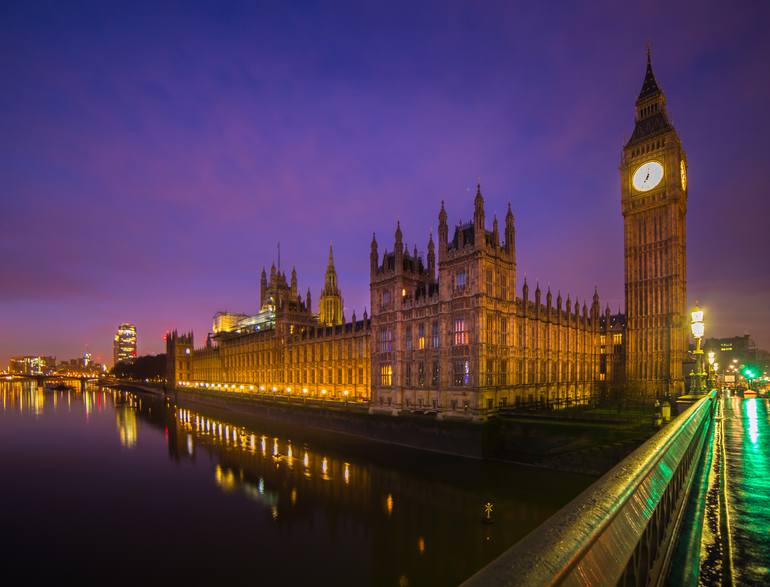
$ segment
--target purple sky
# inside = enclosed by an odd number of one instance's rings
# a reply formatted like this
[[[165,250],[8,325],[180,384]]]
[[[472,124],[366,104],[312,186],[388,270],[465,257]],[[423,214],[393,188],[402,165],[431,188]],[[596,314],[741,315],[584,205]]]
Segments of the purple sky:
[[[215,310],[257,311],[260,267],[271,264],[279,240],[284,270],[297,266],[300,288],[318,298],[331,239],[348,316],[368,304],[368,250],[373,230],[381,246],[392,250],[396,218],[400,218],[406,242],[423,250],[444,198],[451,223],[472,216],[472,188],[480,176],[489,220],[511,201],[516,220],[520,291],[523,276],[585,300],[598,284],[601,299],[615,310],[623,303],[623,256],[618,165],[622,146],[632,131],[634,102],[644,77],[646,39],[652,41],[654,69],[688,154],[690,187],[688,219],[688,295],[708,308],[708,335],[752,334],[761,346],[770,347],[770,192],[770,34],[770,4],[763,2],[593,2],[590,11],[579,3],[447,2],[432,3],[220,2],[194,5],[115,3],[4,2],[0,8],[0,260],[0,366],[13,354],[42,353],[70,359],[89,347],[99,359],[111,362],[111,338],[120,321],[137,324],[140,354],[163,351],[162,335],[168,328],[193,329],[201,344]]]

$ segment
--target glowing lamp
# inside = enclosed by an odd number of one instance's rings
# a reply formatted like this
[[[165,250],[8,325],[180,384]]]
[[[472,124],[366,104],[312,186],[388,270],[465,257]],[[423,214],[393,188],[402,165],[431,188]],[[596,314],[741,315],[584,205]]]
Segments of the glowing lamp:
[[[714,351],[710,351],[707,356],[709,364],[713,366],[715,361],[715,353]]]
[[[691,323],[691,330],[694,338],[703,338],[705,329],[702,322]]]

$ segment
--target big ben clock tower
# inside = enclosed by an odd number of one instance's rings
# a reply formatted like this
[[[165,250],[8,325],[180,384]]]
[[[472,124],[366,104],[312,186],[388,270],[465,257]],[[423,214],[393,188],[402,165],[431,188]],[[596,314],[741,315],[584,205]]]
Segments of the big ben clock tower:
[[[686,246],[687,162],[681,142],[667,115],[664,96],[655,79],[648,50],[646,75],[636,103],[635,125],[631,138],[624,147],[620,168],[625,257],[625,297],[627,318],[626,343],[626,375],[630,391],[642,394],[649,399],[666,395],[674,396],[684,393],[683,366],[687,351],[686,316]]]

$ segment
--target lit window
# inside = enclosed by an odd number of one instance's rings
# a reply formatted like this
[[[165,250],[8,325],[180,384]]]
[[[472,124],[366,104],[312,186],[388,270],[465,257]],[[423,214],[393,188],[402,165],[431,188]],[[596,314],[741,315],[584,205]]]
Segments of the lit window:
[[[468,333],[466,329],[466,323],[464,318],[455,318],[454,323],[453,339],[454,345],[463,345],[468,344]]]
[[[388,387],[392,385],[392,365],[389,363],[382,363],[380,370],[380,381],[382,386],[388,386]]]

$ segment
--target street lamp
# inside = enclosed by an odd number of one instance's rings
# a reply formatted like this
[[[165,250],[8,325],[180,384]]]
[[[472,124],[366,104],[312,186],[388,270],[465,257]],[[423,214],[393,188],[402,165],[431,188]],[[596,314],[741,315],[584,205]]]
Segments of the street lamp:
[[[704,394],[706,385],[704,380],[706,375],[703,371],[703,351],[701,348],[701,341],[705,332],[703,317],[704,313],[699,307],[696,301],[696,305],[691,314],[691,331],[696,343],[696,347],[693,354],[696,361],[695,372],[692,376],[692,380],[691,391],[696,394]]]
[[[708,386],[709,389],[713,389],[715,385],[715,376],[714,372],[715,356],[715,352],[710,350],[707,354],[708,366],[709,364],[708,375],[709,379]]]

